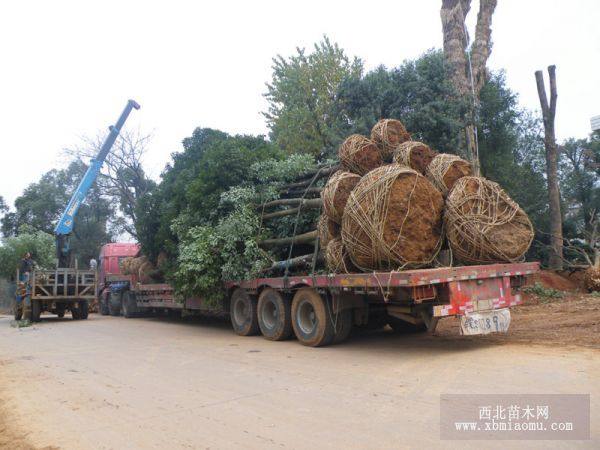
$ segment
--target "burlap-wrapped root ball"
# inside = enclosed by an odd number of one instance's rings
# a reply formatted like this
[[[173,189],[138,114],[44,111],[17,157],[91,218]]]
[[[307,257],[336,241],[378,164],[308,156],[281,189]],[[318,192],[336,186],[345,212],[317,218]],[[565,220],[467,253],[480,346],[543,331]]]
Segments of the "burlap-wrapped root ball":
[[[441,191],[444,196],[448,194],[458,179],[463,177],[472,175],[472,168],[470,163],[455,155],[442,153],[434,157],[427,167],[426,172],[427,178]]]
[[[371,132],[371,140],[377,144],[381,151],[382,156],[385,161],[390,161],[396,148],[399,144],[409,140],[411,137],[404,126],[399,120],[391,119],[382,119],[375,124]]]
[[[394,162],[400,164],[405,165],[412,168],[420,173],[424,174],[429,164],[438,153],[425,144],[417,141],[407,141],[398,145],[394,152],[393,159]]]
[[[446,199],[445,218],[445,229],[449,245],[455,258],[465,263],[517,262],[522,259],[529,248],[534,236],[533,227],[526,213],[506,193],[498,184],[482,178],[470,176],[459,179]]]
[[[126,275],[136,275],[141,283],[150,283],[152,282],[157,271],[154,265],[144,256],[139,257],[126,257],[121,263],[122,272]]]
[[[359,134],[353,134],[346,139],[340,146],[338,152],[341,164],[345,170],[362,176],[371,170],[380,166],[384,163],[378,146],[371,140]]]
[[[600,267],[596,266],[591,266],[585,271],[584,278],[584,285],[585,289],[589,291],[589,292],[600,291]]]
[[[434,259],[441,245],[443,200],[442,195],[425,177],[408,167],[396,164],[390,164],[374,170],[365,175],[351,193],[345,208],[342,223],[342,240],[354,265],[363,270],[392,270],[426,266]]]
[[[349,273],[356,271],[344,246],[341,238],[333,238],[327,246],[325,256],[328,270],[332,273]]]
[[[332,239],[340,237],[340,227],[337,223],[330,219],[327,215],[323,214],[319,218],[317,225],[317,231],[319,239],[320,248],[326,249],[329,243]]]
[[[323,202],[323,208],[326,215],[332,220],[341,224],[342,217],[345,206],[350,193],[361,179],[359,175],[353,173],[342,171],[337,171],[328,181],[321,193],[321,197]]]

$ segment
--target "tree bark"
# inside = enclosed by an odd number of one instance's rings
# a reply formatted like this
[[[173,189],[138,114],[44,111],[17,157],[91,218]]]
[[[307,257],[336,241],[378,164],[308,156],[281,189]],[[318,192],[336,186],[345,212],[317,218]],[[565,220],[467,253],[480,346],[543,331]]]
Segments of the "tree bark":
[[[282,246],[292,244],[301,244],[310,243],[314,241],[317,237],[317,232],[318,231],[314,230],[309,232],[291,237],[268,239],[258,242],[259,246],[266,248]]]
[[[497,0],[481,0],[476,27],[475,39],[471,48],[471,60],[469,64],[468,49],[469,39],[465,26],[466,17],[470,9],[471,0],[442,0],[442,6],[440,14],[442,23],[445,67],[458,96],[466,100],[470,106],[470,113],[465,119],[465,126],[460,141],[466,157],[472,164],[474,174],[480,177],[480,162],[478,152],[478,145],[477,128],[480,92],[487,79],[486,63],[491,52],[491,23]]]
[[[542,71],[536,71],[535,74],[538,94],[542,111],[544,127],[544,138],[548,193],[549,198],[551,246],[552,251],[549,260],[549,266],[551,269],[562,270],[563,266],[563,249],[562,218],[560,204],[560,193],[558,179],[558,149],[555,136],[555,118],[557,95],[555,65],[548,66],[548,71],[550,82],[550,102],[548,102]]]
[[[257,206],[257,209],[266,209],[275,206],[295,206],[302,205],[302,206],[318,208],[322,205],[322,201],[320,198],[314,199],[292,198],[287,199],[279,199],[267,202],[262,205]]]
[[[291,268],[295,268],[305,266],[311,266],[315,254],[311,253],[306,255],[300,256],[286,260],[278,261],[271,263],[273,264],[262,272],[265,272],[275,270],[284,270],[286,267]],[[317,257],[319,261],[319,254]]]
[[[277,211],[271,213],[263,214],[262,219],[264,220],[296,214],[303,209],[315,209],[320,208],[322,204],[322,200],[320,198],[316,199],[312,199],[306,200],[300,206],[293,208]]]

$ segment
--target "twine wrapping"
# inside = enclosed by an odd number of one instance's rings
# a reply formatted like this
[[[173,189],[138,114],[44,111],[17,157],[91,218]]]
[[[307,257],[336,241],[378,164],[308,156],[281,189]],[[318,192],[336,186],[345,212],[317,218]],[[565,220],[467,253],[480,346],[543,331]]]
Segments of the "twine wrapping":
[[[591,266],[584,272],[584,286],[589,292],[600,291],[600,267],[595,266]]]
[[[329,219],[327,215],[323,214],[319,218],[317,225],[317,231],[319,239],[321,249],[326,249],[330,241],[335,238],[340,236],[339,225]]]
[[[427,167],[426,171],[426,175],[436,188],[438,188],[445,197],[459,178],[472,175],[472,169],[470,163],[455,155],[442,153],[434,157]]]
[[[404,126],[399,120],[391,119],[382,119],[375,124],[371,132],[371,140],[377,144],[381,151],[382,157],[385,161],[390,161],[397,146],[402,143],[411,139],[411,137]]]
[[[362,176],[371,170],[380,166],[383,164],[382,156],[378,147],[373,141],[359,134],[353,134],[346,139],[340,146],[338,152],[342,167],[346,170]]]
[[[329,243],[326,249],[326,253],[325,255],[327,267],[331,273],[349,273],[354,271],[352,263],[344,246],[341,238],[334,238]]]
[[[328,181],[321,193],[321,197],[323,202],[323,208],[325,213],[329,218],[337,223],[341,223],[343,212],[348,198],[352,190],[360,180],[360,176],[353,173],[341,171],[337,171]]]
[[[354,265],[363,270],[396,270],[409,267],[421,267],[431,264],[440,249],[442,240],[442,221],[443,199],[441,195],[427,179],[410,168],[396,164],[390,164],[374,170],[362,178],[350,195],[344,213],[342,223],[342,240]]]
[[[483,178],[468,176],[458,180],[447,198],[444,217],[447,239],[455,257],[465,263],[517,262],[521,260],[531,245],[534,235],[533,227],[526,213],[506,193],[498,184]]]
[[[396,163],[408,166],[420,173],[424,174],[427,167],[437,154],[438,153],[425,144],[417,141],[407,141],[398,145],[394,151],[393,160]]]

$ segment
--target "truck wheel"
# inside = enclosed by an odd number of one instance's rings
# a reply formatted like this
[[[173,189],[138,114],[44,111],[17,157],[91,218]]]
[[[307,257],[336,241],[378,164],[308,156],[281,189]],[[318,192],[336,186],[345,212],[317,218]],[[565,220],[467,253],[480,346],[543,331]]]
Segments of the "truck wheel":
[[[258,301],[258,307],[257,311],[258,319],[258,323],[263,336],[267,339],[277,341],[289,339],[292,333],[291,312],[291,302],[286,300],[278,291],[268,288],[261,292]]]
[[[416,325],[398,318],[392,317],[388,317],[388,324],[392,329],[395,333],[405,334],[423,332],[427,331],[427,327],[424,323],[422,324]]]
[[[129,291],[123,292],[122,309],[122,313],[125,318],[130,318],[137,317],[138,313],[137,305],[136,303],[135,294]]]
[[[65,307],[64,303],[57,303],[56,306],[55,312],[56,314],[59,318],[63,318],[65,314]]]
[[[99,310],[100,314],[104,316],[109,315],[109,305],[110,293],[105,294],[107,295],[101,295],[99,301]]]
[[[79,320],[80,318],[80,312],[77,303],[73,303],[70,305],[70,309],[73,321],[74,320]]]
[[[110,295],[108,299],[108,304],[109,314],[112,316],[119,316],[121,313],[122,297],[122,293],[118,293],[114,295]]]
[[[80,300],[78,303],[79,315],[79,319],[84,320],[88,319],[89,308],[88,301],[86,300]]]
[[[345,309],[336,314],[334,313],[333,321],[334,325],[334,335],[333,339],[332,344],[338,344],[342,342],[348,338],[352,330],[353,326],[353,313],[352,309]]]
[[[41,312],[42,306],[40,301],[36,300],[32,300],[31,303],[31,321],[34,322],[40,322],[41,320]]]
[[[238,288],[232,294],[230,302],[230,315],[232,326],[236,334],[243,336],[257,335],[259,331],[259,328],[257,314],[257,302],[255,298],[250,296],[244,289]]]
[[[325,300],[312,288],[302,288],[295,293],[292,303],[292,323],[295,334],[301,344],[312,347],[325,346],[332,342],[334,335],[333,325],[328,310],[328,306]]]

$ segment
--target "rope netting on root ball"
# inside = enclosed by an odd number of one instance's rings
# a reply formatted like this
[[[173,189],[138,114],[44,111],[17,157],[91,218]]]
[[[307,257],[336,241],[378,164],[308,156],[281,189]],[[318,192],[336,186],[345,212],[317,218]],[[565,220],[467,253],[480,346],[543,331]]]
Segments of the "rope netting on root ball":
[[[328,270],[332,273],[349,273],[355,271],[354,267],[344,246],[341,238],[332,239],[327,246],[325,256]]]
[[[384,163],[378,146],[371,140],[359,134],[352,134],[340,146],[338,152],[342,167],[346,170],[362,176],[371,170],[380,166]]]
[[[321,194],[325,214],[332,220],[338,223],[341,223],[343,212],[349,195],[361,178],[360,176],[353,173],[342,171],[338,171],[329,179]]]
[[[350,195],[344,213],[342,223],[342,240],[355,266],[363,270],[397,270],[403,268],[420,267],[430,265],[440,249],[442,238],[442,222],[443,198],[437,189],[423,176],[408,167],[396,164],[391,164],[374,170],[362,178]]]
[[[533,227],[526,213],[508,195],[498,184],[483,178],[468,176],[458,180],[447,198],[444,217],[447,239],[454,256],[464,263],[516,262],[521,260],[531,245],[534,235]]]
[[[589,291],[589,292],[600,291],[600,267],[596,266],[591,266],[584,272],[584,285],[585,289]]]
[[[399,120],[391,119],[382,119],[375,124],[371,132],[371,140],[375,142],[378,146],[380,148],[383,159],[390,162],[395,150],[399,144],[411,139],[411,135],[407,131],[403,124]]]
[[[327,215],[323,214],[319,218],[317,225],[317,233],[319,238],[320,248],[326,249],[330,241],[335,238],[340,237],[340,227],[337,223],[330,219]]]
[[[400,164],[405,165],[423,174],[425,173],[426,169],[430,163],[438,153],[425,144],[417,141],[407,141],[398,145],[394,152],[393,159],[394,162]]]
[[[434,157],[427,167],[426,172],[427,178],[441,191],[444,196],[450,191],[458,179],[463,177],[472,175],[472,168],[470,163],[455,155],[442,153]]]

